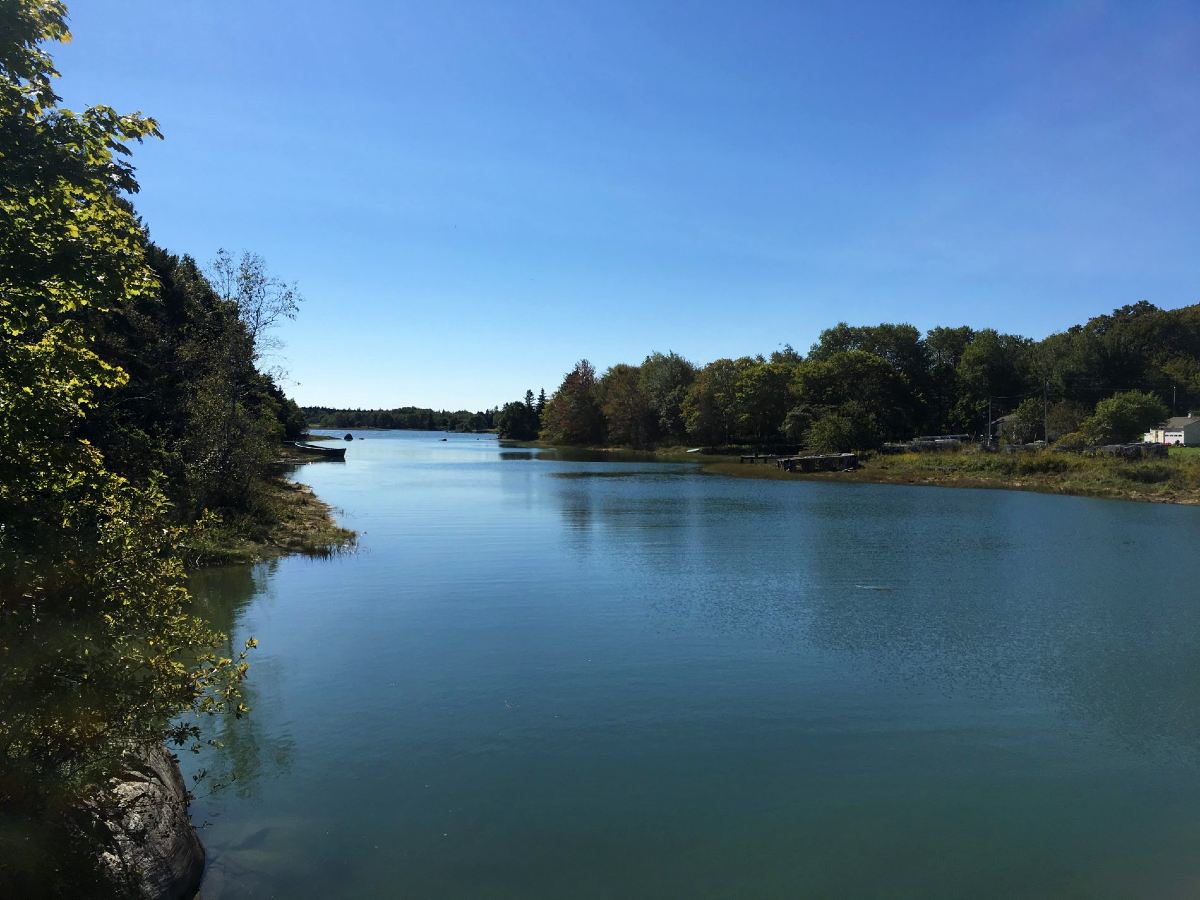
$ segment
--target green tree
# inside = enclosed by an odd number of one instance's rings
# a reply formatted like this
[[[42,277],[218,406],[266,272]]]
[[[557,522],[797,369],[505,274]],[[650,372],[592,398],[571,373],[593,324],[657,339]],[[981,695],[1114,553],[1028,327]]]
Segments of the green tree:
[[[853,418],[854,432],[860,448],[876,446],[885,440],[911,437],[915,424],[912,419],[911,395],[907,382],[882,358],[862,350],[833,353],[825,359],[809,359],[797,368],[793,382],[793,393],[797,404],[809,418],[815,421],[826,411],[838,412],[844,418]]]
[[[1044,429],[1046,417],[1046,408],[1043,398],[1032,397],[1024,400],[1011,415],[1008,421],[1005,437],[1012,443],[1025,444],[1044,438]]]
[[[696,372],[695,365],[673,351],[666,354],[655,352],[646,357],[639,369],[639,388],[654,416],[654,432],[650,436],[650,440],[682,440],[686,432],[683,414],[683,403]]]
[[[733,439],[737,422],[737,398],[736,394],[740,363],[724,358],[713,361],[698,372],[685,397],[682,410],[687,431],[693,440],[707,445],[729,444]]]
[[[758,362],[742,368],[738,375],[735,388],[735,406],[737,413],[737,420],[744,433],[760,443],[778,439],[791,402],[789,387],[793,376],[793,367],[783,363]]]
[[[657,427],[656,417],[641,389],[640,374],[638,367],[618,363],[606,371],[597,386],[597,393],[606,424],[608,442],[640,448],[648,446]]]
[[[538,435],[538,421],[536,410],[524,402],[515,401],[507,404],[503,407],[497,419],[497,429],[500,437],[515,440],[535,440]]]
[[[1147,431],[1167,418],[1168,410],[1165,404],[1151,393],[1140,391],[1127,391],[1118,393],[1099,402],[1092,416],[1084,421],[1080,429],[1091,444],[1123,443],[1138,440]]]
[[[129,380],[127,373],[96,353],[96,324],[135,298],[152,294],[157,286],[144,255],[145,238],[124,196],[138,188],[127,158],[130,143],[159,134],[153,120],[99,106],[77,114],[62,108],[51,84],[56,72],[42,43],[68,39],[64,5],[48,0],[0,3],[0,300],[0,442],[14,451],[0,455],[0,716],[0,806],[32,825],[56,824],[81,795],[92,793],[130,745],[195,738],[195,725],[172,725],[173,717],[186,710],[210,710],[236,699],[236,685],[246,672],[242,661],[204,655],[219,639],[190,614],[165,498],[157,483],[134,484],[107,468],[103,455],[83,434],[100,401]],[[53,890],[60,872],[22,873],[42,891]],[[17,859],[17,847],[0,846],[0,859]]]
[[[594,367],[584,358],[567,374],[559,388],[548,401],[543,415],[542,436],[547,441],[577,445],[597,444],[603,441],[605,433],[605,422],[596,394],[596,379]]]
[[[1033,385],[1022,376],[1021,367],[1022,356],[1032,343],[1027,338],[998,332],[993,329],[985,329],[974,333],[971,341],[963,350],[956,371],[959,388],[954,414],[959,427],[969,429],[973,424],[981,427],[987,418],[990,398],[1013,398],[1029,393]]]
[[[974,330],[965,326],[955,327],[936,327],[929,330],[924,339],[928,364],[925,421],[922,430],[927,433],[939,434],[969,432],[978,429],[979,423],[963,416],[958,408],[958,400],[962,392],[958,368],[966,348],[974,337]]]
[[[848,452],[854,449],[856,427],[851,415],[835,410],[829,409],[819,414],[805,429],[805,446],[811,451],[817,453],[831,453]]]

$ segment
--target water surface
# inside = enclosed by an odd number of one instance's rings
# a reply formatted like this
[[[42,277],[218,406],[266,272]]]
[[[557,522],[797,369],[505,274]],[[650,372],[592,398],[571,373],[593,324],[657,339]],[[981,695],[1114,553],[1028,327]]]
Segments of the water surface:
[[[325,561],[291,558],[255,568],[205,571],[194,582],[203,609],[239,640],[255,635],[249,719],[217,723],[223,749],[183,760],[190,771],[207,770],[192,811],[211,856],[203,897],[482,898],[1196,896],[1200,881],[1200,509],[989,491],[731,479],[701,475],[694,467],[504,449],[488,436],[358,431],[344,463],[314,463],[298,472],[361,536],[358,553]]]

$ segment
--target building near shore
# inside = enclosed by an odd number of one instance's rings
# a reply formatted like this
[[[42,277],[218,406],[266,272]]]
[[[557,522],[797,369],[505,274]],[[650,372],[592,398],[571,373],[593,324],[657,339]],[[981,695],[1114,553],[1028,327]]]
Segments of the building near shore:
[[[1144,438],[1146,442],[1188,446],[1200,446],[1200,416],[1190,415],[1185,417],[1172,417],[1165,422],[1147,432]]]

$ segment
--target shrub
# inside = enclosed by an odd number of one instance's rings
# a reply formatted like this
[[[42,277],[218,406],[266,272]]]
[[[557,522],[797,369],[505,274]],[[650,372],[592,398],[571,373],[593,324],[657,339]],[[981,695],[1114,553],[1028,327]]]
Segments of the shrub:
[[[1059,449],[1073,451],[1081,451],[1087,444],[1087,438],[1082,432],[1071,432],[1061,436],[1054,445]]]
[[[1061,473],[1071,468],[1068,460],[1046,453],[1039,453],[1018,458],[1016,468],[1017,472],[1021,474],[1048,473]]]
[[[1093,415],[1082,423],[1080,429],[1092,443],[1103,444],[1136,441],[1145,431],[1166,418],[1169,409],[1154,395],[1144,391],[1127,391],[1116,394],[1099,402]]]
[[[1118,473],[1121,477],[1131,481],[1148,484],[1162,483],[1171,480],[1175,471],[1173,467],[1164,463],[1146,463],[1135,465],[1126,465],[1119,467]]]

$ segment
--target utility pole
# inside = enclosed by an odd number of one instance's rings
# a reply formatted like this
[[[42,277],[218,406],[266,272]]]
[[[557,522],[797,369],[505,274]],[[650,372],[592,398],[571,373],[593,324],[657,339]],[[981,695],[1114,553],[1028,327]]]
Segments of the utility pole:
[[[992,399],[989,395],[988,405],[987,428],[986,432],[987,436],[986,441],[986,447],[989,451],[992,446]]]
[[[1044,431],[1043,438],[1045,443],[1049,446],[1048,423],[1048,393],[1049,383],[1048,380],[1044,382]]]

